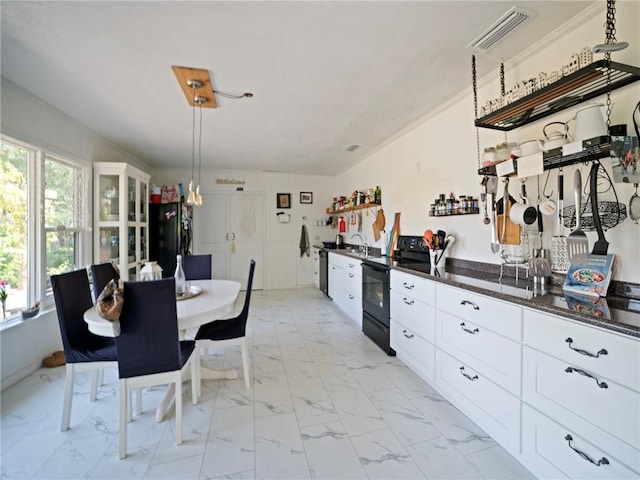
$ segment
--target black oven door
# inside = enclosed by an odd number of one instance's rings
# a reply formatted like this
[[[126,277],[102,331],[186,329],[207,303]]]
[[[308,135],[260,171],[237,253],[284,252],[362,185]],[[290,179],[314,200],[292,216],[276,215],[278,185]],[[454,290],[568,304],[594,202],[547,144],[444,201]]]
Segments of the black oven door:
[[[390,277],[388,268],[379,268],[363,263],[362,266],[362,297],[363,311],[376,319],[385,326],[389,327],[390,309]]]

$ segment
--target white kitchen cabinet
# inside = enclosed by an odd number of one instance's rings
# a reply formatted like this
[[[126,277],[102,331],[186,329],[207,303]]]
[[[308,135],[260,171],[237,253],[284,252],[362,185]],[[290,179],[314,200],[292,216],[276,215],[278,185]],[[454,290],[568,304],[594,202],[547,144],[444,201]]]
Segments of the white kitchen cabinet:
[[[244,193],[212,194],[203,195],[203,205],[194,209],[194,253],[212,253],[212,275],[214,279],[236,280],[242,284],[242,289],[246,288],[250,258],[257,263],[253,283],[253,290],[263,289],[264,253],[264,199],[262,194],[257,193],[243,192]]]
[[[329,295],[336,304],[355,322],[360,325],[362,324],[362,272],[361,261],[350,257],[329,252]]]
[[[525,465],[540,478],[600,479],[604,480],[619,479],[638,479],[638,473],[629,468],[620,459],[616,450],[609,450],[603,449],[602,442],[598,439],[594,442],[552,420],[526,404],[523,404],[522,448]]]
[[[522,346],[520,342],[522,334],[522,309],[518,306],[459,288],[436,283],[436,372],[435,381],[437,389],[457,407],[466,414],[510,452],[516,454],[520,451],[521,367]]]
[[[319,288],[320,282],[320,269],[319,252],[319,248],[312,248],[313,264],[313,281],[316,288]]]
[[[604,452],[640,475],[640,392],[637,385],[640,374],[640,341],[552,315],[526,309],[524,310],[523,401],[545,415],[549,429],[556,430],[561,425],[573,435],[590,445],[588,450]],[[532,463],[540,462],[539,454],[533,446],[524,452]],[[605,471],[615,471],[609,467],[596,469],[584,478],[597,478]],[[591,472],[592,464],[588,463],[587,470]]]
[[[439,310],[437,314],[435,341],[438,347],[466,363],[470,364],[493,381],[515,395],[519,397],[521,386],[521,363],[522,349],[521,344],[497,333],[484,326],[460,318]]]
[[[521,341],[522,331],[521,309],[519,306],[492,298],[490,296],[478,294],[464,289],[437,283],[436,288],[436,306],[439,310],[447,312],[457,317],[491,329],[495,332],[517,341]]]
[[[126,163],[97,162],[93,164],[94,180],[94,259],[95,263],[113,262],[119,267],[121,276],[124,280],[137,280],[142,264],[148,260],[149,245],[148,230],[148,184],[150,176],[144,172]]]
[[[640,478],[640,339],[515,304],[414,275],[391,270],[391,344],[399,358],[540,478]]]
[[[342,309],[344,290],[343,285],[344,277],[344,273],[342,268],[337,259],[338,255],[329,252],[328,269],[328,283],[329,297]]]
[[[390,277],[391,292],[390,313],[391,347],[396,351],[396,355],[424,379],[433,385],[435,377],[435,307],[435,286],[432,281],[392,269]]]
[[[516,456],[520,450],[520,426],[521,404],[520,399],[493,382],[473,366],[460,361],[437,347],[436,354],[435,385],[438,391],[455,406],[472,420],[508,451]]]

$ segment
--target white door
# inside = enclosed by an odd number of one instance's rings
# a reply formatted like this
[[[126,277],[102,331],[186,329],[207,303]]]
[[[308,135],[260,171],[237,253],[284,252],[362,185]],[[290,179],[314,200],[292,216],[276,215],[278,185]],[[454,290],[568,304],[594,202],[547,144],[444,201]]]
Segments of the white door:
[[[256,260],[253,289],[263,289],[264,211],[263,194],[249,193],[219,194],[203,195],[203,205],[194,209],[194,253],[213,253],[213,278],[235,280],[241,282],[243,290],[246,286],[250,258]]]

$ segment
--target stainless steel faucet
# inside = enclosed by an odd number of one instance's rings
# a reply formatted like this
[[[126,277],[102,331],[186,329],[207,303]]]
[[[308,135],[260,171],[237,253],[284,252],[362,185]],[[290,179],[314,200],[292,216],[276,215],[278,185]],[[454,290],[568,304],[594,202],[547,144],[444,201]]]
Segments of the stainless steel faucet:
[[[361,241],[361,245],[359,249],[362,254],[366,257],[368,257],[368,249],[369,247],[367,243],[366,243],[361,235],[357,233],[356,233],[351,236],[351,239],[355,238],[353,237],[358,237]]]

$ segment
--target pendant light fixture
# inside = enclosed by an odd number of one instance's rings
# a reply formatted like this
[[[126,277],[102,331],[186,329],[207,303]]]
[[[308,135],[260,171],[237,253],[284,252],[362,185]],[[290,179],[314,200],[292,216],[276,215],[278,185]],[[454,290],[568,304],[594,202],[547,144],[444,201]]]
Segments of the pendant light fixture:
[[[195,162],[195,107],[197,95],[196,94],[197,90],[202,87],[202,82],[196,80],[190,79],[185,83],[192,89],[193,93],[192,123],[192,146],[191,179],[189,183],[187,201],[185,202],[189,205],[196,205],[196,195],[193,189],[194,178]]]
[[[195,103],[197,103],[199,107],[199,123],[198,146],[198,157],[199,161],[198,174],[198,182],[196,190],[195,199],[195,206],[201,206],[203,202],[201,192],[200,194],[201,174],[201,170],[202,160],[201,156],[202,126],[202,105],[207,102],[207,98],[200,96],[196,96],[194,99]]]
[[[202,158],[201,153],[202,129],[202,107],[211,108],[217,108],[216,95],[231,99],[252,98],[254,93],[248,92],[240,94],[233,94],[213,89],[208,70],[174,65],[172,69],[185,96],[189,105],[192,107],[192,147],[191,178],[189,185],[186,204],[191,205],[200,206],[203,202],[200,190]],[[195,112],[196,106],[199,107],[200,113],[198,140],[198,184],[194,192],[195,160],[196,127],[195,120]]]

